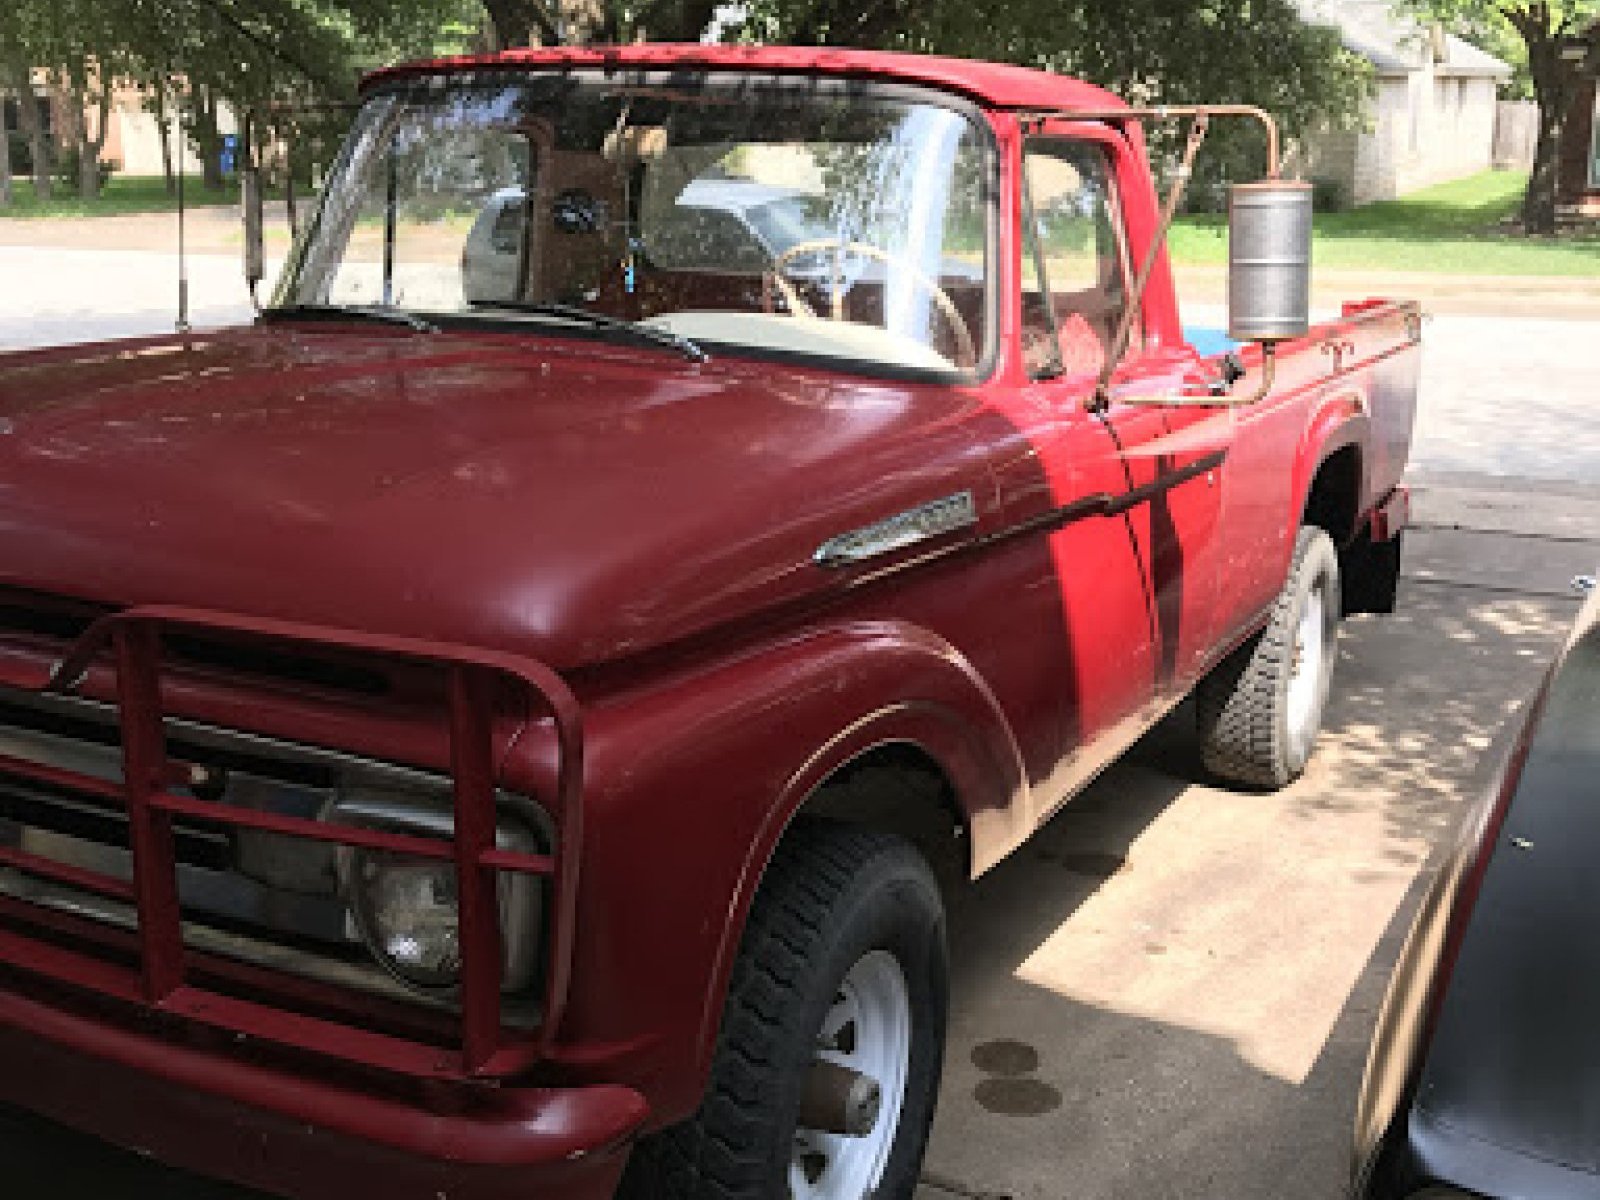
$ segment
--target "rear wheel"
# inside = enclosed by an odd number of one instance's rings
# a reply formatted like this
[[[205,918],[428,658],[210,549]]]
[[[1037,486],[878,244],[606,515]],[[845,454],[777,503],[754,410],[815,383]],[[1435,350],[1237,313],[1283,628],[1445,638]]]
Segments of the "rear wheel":
[[[1341,607],[1338,556],[1332,541],[1324,530],[1308,526],[1300,529],[1288,578],[1273,608],[1267,627],[1204,677],[1196,691],[1196,708],[1203,758],[1207,769],[1221,778],[1251,786],[1278,788],[1302,774],[1319,732],[1333,672]]]
[[[798,823],[779,848],[753,907],[732,980],[707,1095],[692,1120],[647,1139],[634,1154],[624,1195],[665,1200],[912,1200],[940,1079],[948,992],[943,913],[936,883],[920,853],[900,838],[826,821]]]

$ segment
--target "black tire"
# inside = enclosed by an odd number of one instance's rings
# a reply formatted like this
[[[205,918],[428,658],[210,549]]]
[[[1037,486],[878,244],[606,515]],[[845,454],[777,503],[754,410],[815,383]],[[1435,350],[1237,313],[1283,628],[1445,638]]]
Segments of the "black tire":
[[[733,974],[706,1096],[693,1119],[649,1137],[635,1149],[621,1194],[631,1200],[784,1200],[796,1137],[803,1079],[816,1054],[818,1036],[843,981],[855,965],[873,951],[888,951],[903,972],[912,1020],[903,1107],[875,1200],[912,1200],[938,1093],[948,1002],[948,979],[943,910],[936,882],[921,855],[901,838],[830,822],[802,820],[785,836],[755,900]]]
[[[1274,605],[1266,628],[1214,668],[1196,687],[1196,709],[1203,761],[1208,771],[1225,780],[1253,787],[1280,789],[1303,773],[1319,731],[1336,657],[1340,602],[1339,562],[1336,548],[1327,533],[1313,526],[1299,529],[1288,579]],[[1291,722],[1290,688],[1297,657],[1296,632],[1314,594],[1321,592],[1323,619],[1319,672],[1309,716]]]

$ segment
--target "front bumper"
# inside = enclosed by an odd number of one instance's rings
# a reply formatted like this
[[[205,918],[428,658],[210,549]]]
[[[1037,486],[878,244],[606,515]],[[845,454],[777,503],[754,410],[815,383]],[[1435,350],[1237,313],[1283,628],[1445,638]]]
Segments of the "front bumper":
[[[33,1112],[174,1166],[299,1200],[346,1200],[354,1194],[382,1195],[385,1200],[599,1200],[612,1196],[648,1107],[636,1091],[609,1085],[573,1088],[500,1088],[486,1091],[485,1098],[435,1111],[381,1092],[270,1066],[236,1047],[211,1049],[129,1030],[0,987],[0,1102]]]

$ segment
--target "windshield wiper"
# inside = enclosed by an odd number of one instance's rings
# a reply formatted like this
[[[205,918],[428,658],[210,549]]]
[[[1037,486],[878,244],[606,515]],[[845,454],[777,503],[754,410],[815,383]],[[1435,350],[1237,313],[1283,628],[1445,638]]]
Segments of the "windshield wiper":
[[[270,316],[326,318],[350,317],[400,325],[422,333],[439,333],[440,327],[427,319],[402,309],[378,305],[320,304],[295,304],[264,309],[264,315]]]
[[[675,350],[694,363],[708,362],[711,356],[691,339],[662,328],[556,302],[514,301],[472,301],[473,309],[500,309],[513,312],[555,317],[594,328],[618,333],[643,341]]]

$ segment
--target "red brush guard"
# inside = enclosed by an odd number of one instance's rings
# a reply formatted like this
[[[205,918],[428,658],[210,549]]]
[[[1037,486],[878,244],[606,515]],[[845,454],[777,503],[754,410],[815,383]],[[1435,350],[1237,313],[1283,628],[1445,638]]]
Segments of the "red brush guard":
[[[131,881],[0,845],[0,864],[38,879],[132,905],[137,915],[134,964],[0,928],[0,959],[12,969],[253,1040],[406,1077],[435,1079],[514,1076],[547,1052],[559,1027],[568,986],[581,835],[582,726],[579,705],[562,679],[532,659],[438,643],[180,608],[144,607],[100,617],[82,634],[63,660],[47,670],[0,656],[0,686],[36,693],[72,691],[92,667],[109,658],[115,668],[123,783],[0,753],[0,775],[121,805],[126,810],[132,863]],[[453,788],[454,837],[444,840],[266,812],[177,794],[185,773],[168,756],[161,678],[163,633],[245,638],[289,648],[354,653],[442,673],[446,684],[449,757]],[[359,1027],[360,1005],[348,1005],[352,1022],[280,1008],[209,988],[201,981],[250,973],[220,964],[185,945],[178,892],[173,818],[455,863],[461,959],[458,1036],[451,1048]],[[556,829],[551,854],[530,854],[496,846],[495,696],[508,687],[519,689],[552,720],[559,753],[554,800],[547,807]],[[537,1031],[506,1028],[502,1020],[502,953],[497,881],[500,871],[545,877],[548,916],[542,1009]],[[7,901],[48,917],[37,905]]]

